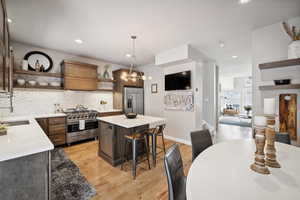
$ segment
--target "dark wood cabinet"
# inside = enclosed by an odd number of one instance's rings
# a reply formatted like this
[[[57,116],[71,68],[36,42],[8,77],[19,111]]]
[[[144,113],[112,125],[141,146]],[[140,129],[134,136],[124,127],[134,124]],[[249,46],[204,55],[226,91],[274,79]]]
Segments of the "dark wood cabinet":
[[[111,165],[116,166],[122,163],[122,158],[124,151],[125,140],[124,136],[126,135],[130,135],[133,133],[138,132],[142,130],[148,129],[149,126],[147,125],[142,126],[133,128],[125,128],[115,125],[100,121],[99,123],[100,129],[99,140],[99,144],[98,155],[111,164]],[[143,143],[142,143],[138,145],[138,153],[144,153],[144,148]],[[131,158],[132,157],[131,148],[131,146],[128,146],[127,158]]]
[[[125,81],[120,78],[123,72],[124,73],[129,73],[129,69],[118,69],[120,70],[113,71],[113,77],[115,81],[113,95],[113,108],[115,109],[119,109],[123,110],[123,99],[124,87],[132,87],[143,88],[144,86],[144,81],[140,79],[139,79],[135,82],[130,80],[126,81]],[[143,73],[142,72],[134,71],[136,72],[143,75]]]
[[[39,124],[44,131],[47,135],[51,141],[55,146],[60,145],[66,144],[66,117],[52,117],[50,118],[40,118],[36,119]]]

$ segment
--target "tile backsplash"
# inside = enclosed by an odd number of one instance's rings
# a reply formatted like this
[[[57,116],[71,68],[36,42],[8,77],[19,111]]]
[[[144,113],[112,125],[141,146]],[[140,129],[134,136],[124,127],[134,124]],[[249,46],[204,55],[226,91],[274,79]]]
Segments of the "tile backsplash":
[[[2,109],[0,110],[1,116],[9,116],[28,115],[35,114],[54,113],[54,104],[59,103],[63,108],[67,108],[74,107],[78,104],[81,104],[91,109],[102,110],[109,110],[113,108],[113,94],[110,92],[95,92],[73,91],[62,91],[28,90],[25,91],[17,90],[14,93],[13,101],[14,111],[13,113],[9,113],[9,110]],[[0,107],[8,106],[9,104],[8,99],[0,98]],[[106,105],[100,105],[100,100],[108,101]]]

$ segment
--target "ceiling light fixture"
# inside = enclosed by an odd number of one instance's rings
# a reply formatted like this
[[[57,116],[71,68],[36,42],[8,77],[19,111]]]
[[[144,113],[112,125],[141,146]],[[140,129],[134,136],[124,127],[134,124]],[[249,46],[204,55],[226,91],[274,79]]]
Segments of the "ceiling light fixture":
[[[251,2],[251,0],[239,0],[239,4],[246,4]]]
[[[12,23],[12,19],[8,18],[7,21],[10,23]]]
[[[235,55],[232,56],[233,59],[237,59],[239,57]]]
[[[132,56],[132,55],[128,53],[125,55],[127,58],[131,58]]]
[[[73,40],[78,44],[82,44],[84,42],[82,40],[78,38],[78,39]]]
[[[132,52],[131,54],[127,53],[126,56],[127,57],[132,59],[131,65],[128,74],[127,72],[123,72],[120,77],[122,80],[127,81],[131,80],[131,81],[135,82],[140,79],[144,80],[148,80],[147,79],[147,77],[140,72],[136,71],[134,71],[134,69],[136,65],[135,45],[135,42],[137,38],[137,36],[131,36],[132,42]],[[148,78],[150,80],[153,78],[150,76]]]

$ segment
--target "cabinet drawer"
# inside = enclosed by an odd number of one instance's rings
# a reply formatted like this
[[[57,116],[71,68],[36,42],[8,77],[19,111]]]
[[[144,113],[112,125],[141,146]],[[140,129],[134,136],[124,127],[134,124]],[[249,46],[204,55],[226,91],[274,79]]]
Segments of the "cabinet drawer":
[[[54,118],[49,118],[49,125],[64,124],[66,123],[66,118],[64,117],[56,117]]]
[[[49,138],[54,145],[60,145],[65,144],[66,140],[65,135],[53,135],[49,136]]]
[[[49,130],[48,135],[52,135],[61,134],[65,135],[66,129],[66,128],[65,124],[57,124],[55,125],[51,125],[49,126]]]

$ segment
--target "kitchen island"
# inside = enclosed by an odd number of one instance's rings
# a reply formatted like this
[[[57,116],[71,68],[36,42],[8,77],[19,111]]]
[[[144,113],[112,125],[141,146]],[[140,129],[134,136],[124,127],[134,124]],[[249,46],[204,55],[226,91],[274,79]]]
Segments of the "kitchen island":
[[[105,160],[111,164],[111,165],[116,166],[122,163],[122,150],[125,142],[124,137],[125,135],[129,135],[133,133],[142,131],[150,127],[154,127],[158,125],[165,124],[166,120],[163,118],[153,117],[149,116],[139,115],[134,119],[129,119],[124,115],[115,115],[117,116],[102,117],[98,117],[100,129],[99,142],[99,150],[98,155]],[[138,152],[142,152],[144,148],[142,145],[138,147]]]

